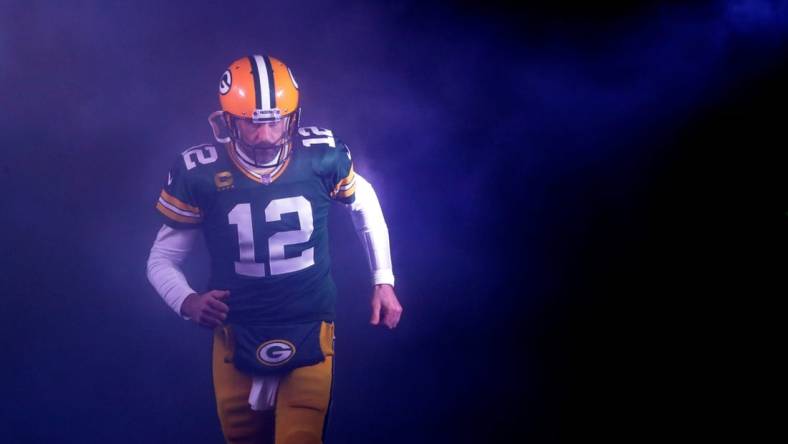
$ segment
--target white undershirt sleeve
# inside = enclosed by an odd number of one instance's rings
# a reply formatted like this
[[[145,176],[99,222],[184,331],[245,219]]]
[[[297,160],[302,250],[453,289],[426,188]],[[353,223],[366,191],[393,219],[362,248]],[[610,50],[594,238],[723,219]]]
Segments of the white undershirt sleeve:
[[[147,264],[147,276],[149,281],[166,303],[180,316],[186,319],[181,313],[181,305],[188,295],[196,293],[189,285],[180,268],[182,263],[192,249],[200,232],[198,229],[174,229],[164,224],[159,231],[151,249]]]
[[[376,194],[370,183],[356,172],[355,177],[355,199],[353,203],[345,205],[351,210],[351,216],[354,226],[367,255],[369,265],[372,276],[372,280],[375,285],[382,284],[394,285],[394,277],[391,259],[388,229]]]

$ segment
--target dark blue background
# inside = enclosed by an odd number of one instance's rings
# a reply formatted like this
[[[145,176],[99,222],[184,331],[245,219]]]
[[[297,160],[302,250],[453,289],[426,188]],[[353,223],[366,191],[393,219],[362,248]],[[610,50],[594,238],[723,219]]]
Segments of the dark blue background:
[[[351,146],[358,171],[375,185],[389,224],[398,292],[406,312],[394,332],[367,326],[369,287],[365,261],[346,211],[337,207],[331,226],[334,273],[339,288],[335,396],[327,438],[332,443],[496,442],[503,433],[512,441],[554,442],[593,438],[629,442],[666,435],[685,425],[706,426],[699,416],[737,390],[716,384],[730,365],[711,356],[732,356],[740,338],[728,330],[748,318],[746,310],[731,318],[723,310],[732,292],[744,300],[756,292],[750,269],[766,275],[776,267],[761,248],[777,245],[768,228],[784,231],[785,177],[779,170],[784,146],[787,10],[785,1],[655,2],[614,2],[509,8],[504,1],[474,2],[94,2],[2,2],[0,21],[0,135],[2,342],[0,440],[7,442],[221,442],[210,382],[210,333],[176,318],[144,279],[145,260],[159,223],[152,207],[175,152],[211,139],[206,116],[217,108],[217,79],[231,60],[250,53],[269,53],[290,64],[302,89],[303,123],[330,127]],[[207,260],[203,247],[185,267],[194,286],[205,285]],[[754,222],[764,207],[769,225]]]

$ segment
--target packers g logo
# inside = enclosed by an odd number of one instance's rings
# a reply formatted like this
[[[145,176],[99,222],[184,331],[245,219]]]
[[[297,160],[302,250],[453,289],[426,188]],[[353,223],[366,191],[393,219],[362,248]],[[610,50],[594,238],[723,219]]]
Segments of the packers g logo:
[[[294,345],[288,341],[284,340],[272,340],[264,343],[258,347],[257,354],[257,358],[263,365],[270,366],[278,366],[283,364],[290,360],[295,354],[296,349]]]
[[[226,70],[222,75],[220,82],[220,89],[219,87],[220,94],[224,95],[228,93],[231,87],[232,83],[232,76],[230,70]]]

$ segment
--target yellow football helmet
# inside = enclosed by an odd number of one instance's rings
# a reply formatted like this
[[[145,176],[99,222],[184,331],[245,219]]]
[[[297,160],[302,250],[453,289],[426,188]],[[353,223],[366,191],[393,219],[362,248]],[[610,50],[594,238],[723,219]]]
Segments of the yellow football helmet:
[[[299,96],[298,86],[289,68],[278,59],[264,55],[251,55],[233,61],[221,77],[219,84],[219,98],[221,110],[214,113],[209,118],[217,140],[224,142],[232,141],[243,148],[248,153],[254,153],[259,150],[278,150],[278,163],[283,163],[291,149],[292,139],[298,127],[300,117]],[[273,143],[258,143],[251,145],[241,139],[237,123],[240,118],[255,124],[271,124],[283,121],[285,129],[280,139]],[[215,119],[221,115],[228,133],[222,136]]]

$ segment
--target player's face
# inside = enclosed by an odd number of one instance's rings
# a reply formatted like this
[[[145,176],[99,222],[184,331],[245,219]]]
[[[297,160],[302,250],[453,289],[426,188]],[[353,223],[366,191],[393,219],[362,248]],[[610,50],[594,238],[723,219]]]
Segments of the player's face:
[[[274,145],[281,140],[285,133],[287,123],[285,118],[275,122],[254,123],[251,119],[237,119],[236,122],[242,142],[251,147],[262,145]]]

